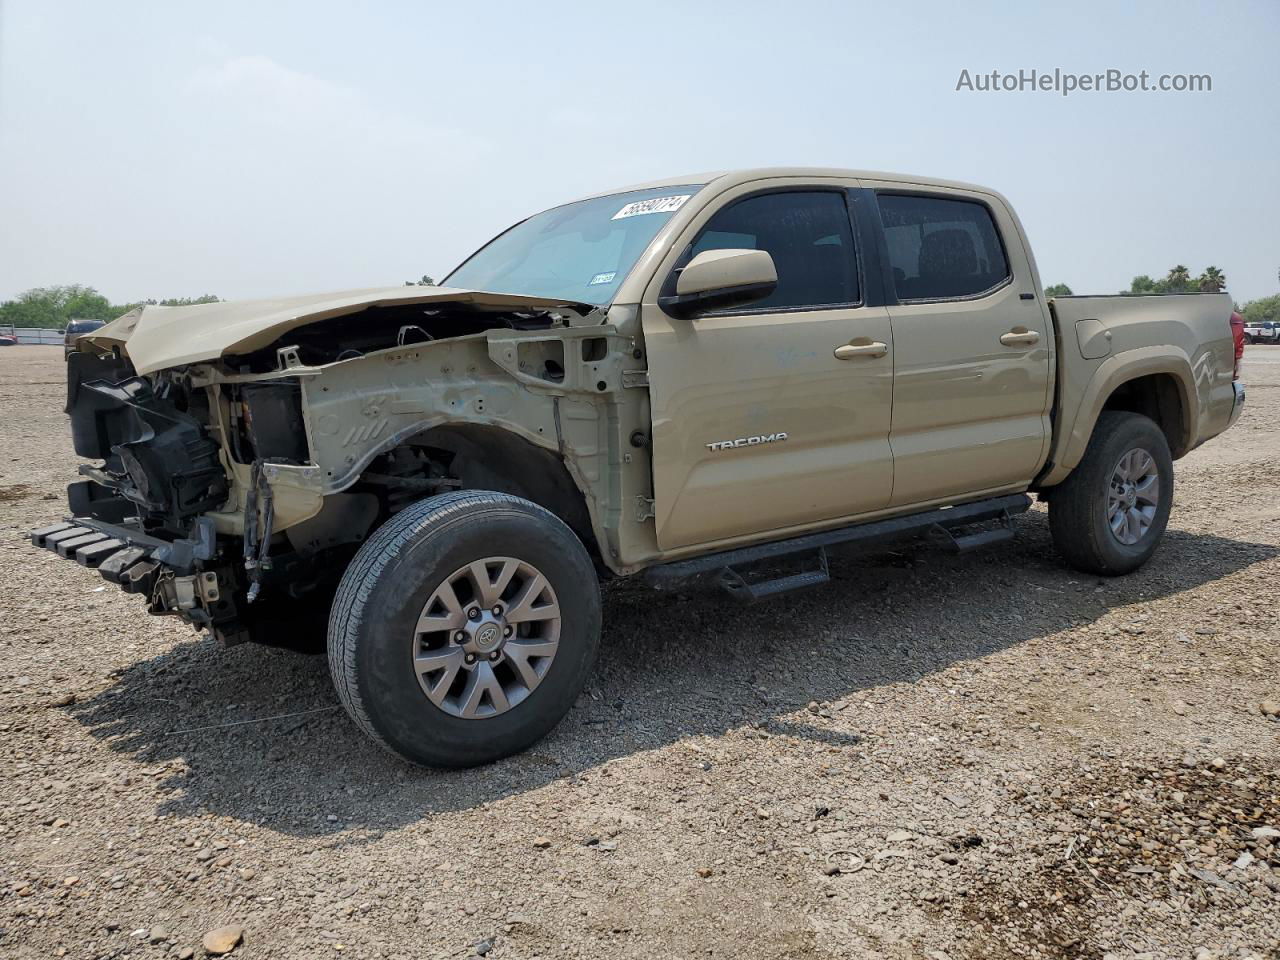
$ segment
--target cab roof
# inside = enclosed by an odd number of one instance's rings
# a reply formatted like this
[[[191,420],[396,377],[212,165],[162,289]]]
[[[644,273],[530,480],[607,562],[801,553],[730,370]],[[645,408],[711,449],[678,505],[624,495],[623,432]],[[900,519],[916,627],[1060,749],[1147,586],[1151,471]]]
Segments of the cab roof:
[[[579,199],[587,199],[632,191],[693,184],[709,184],[715,182],[724,188],[757,180],[797,177],[802,178],[832,178],[889,181],[912,185],[946,187],[995,194],[990,188],[970,183],[909,174],[830,167],[778,166],[707,172],[658,179],[594,193]]]

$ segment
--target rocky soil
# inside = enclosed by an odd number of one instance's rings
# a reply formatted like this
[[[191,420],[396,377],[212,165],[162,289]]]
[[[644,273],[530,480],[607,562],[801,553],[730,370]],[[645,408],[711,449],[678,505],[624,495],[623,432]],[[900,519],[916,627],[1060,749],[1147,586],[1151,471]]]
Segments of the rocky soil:
[[[553,736],[521,756],[481,770],[445,773],[416,770],[370,747],[338,707],[323,660],[253,646],[222,650],[176,621],[145,617],[139,603],[87,571],[24,543],[26,530],[60,517],[63,487],[76,470],[62,413],[62,363],[56,347],[0,350],[0,771],[0,956],[182,958],[228,949],[235,958],[881,957],[900,958],[1263,958],[1280,956],[1280,720],[1263,712],[1280,699],[1280,347],[1253,346],[1248,353],[1249,408],[1238,427],[1180,462],[1174,516],[1163,547],[1144,571],[1118,580],[1083,577],[1058,563],[1041,507],[1022,518],[1014,545],[957,558],[928,547],[834,561],[836,585],[752,609],[707,594],[662,601],[627,583],[608,590],[603,655],[590,689]]]

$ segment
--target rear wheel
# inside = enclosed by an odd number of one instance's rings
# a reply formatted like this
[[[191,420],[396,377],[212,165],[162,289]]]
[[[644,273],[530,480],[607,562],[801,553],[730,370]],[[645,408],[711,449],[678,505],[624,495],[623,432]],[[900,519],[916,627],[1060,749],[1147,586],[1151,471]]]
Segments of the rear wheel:
[[[371,536],[345,573],[334,601],[328,637],[331,672],[341,701],[358,725],[379,743],[412,761],[434,766],[459,767],[486,763],[522,750],[552,730],[574,702],[594,662],[600,632],[600,604],[597,578],[589,554],[572,531],[554,515],[528,501],[501,493],[466,491],[430,498],[406,508]]]
[[[1153,421],[1139,414],[1107,410],[1099,417],[1084,457],[1063,483],[1054,489],[1050,501],[1050,527],[1056,547],[1071,566],[1086,572],[1104,575],[1126,574],[1143,565],[1155,550],[1167,524],[1172,502],[1173,482],[1172,460],[1165,435]]]

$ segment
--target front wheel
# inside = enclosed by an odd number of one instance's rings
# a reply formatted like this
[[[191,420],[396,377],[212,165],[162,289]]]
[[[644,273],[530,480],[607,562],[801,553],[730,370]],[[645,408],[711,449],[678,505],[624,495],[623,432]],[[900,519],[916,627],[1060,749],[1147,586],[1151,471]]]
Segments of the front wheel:
[[[1063,483],[1053,491],[1050,501],[1050,526],[1055,546],[1071,566],[1085,572],[1103,575],[1127,574],[1144,564],[1154,552],[1165,529],[1171,509],[1173,488],[1173,464],[1167,441],[1159,427],[1146,416],[1122,411],[1103,411],[1098,420],[1082,460]]]
[[[598,648],[601,615],[598,582],[589,554],[575,534],[553,514],[528,501],[497,492],[465,491],[429,498],[404,509],[369,538],[344,574],[334,601],[328,636],[330,668],[340,700],[357,724],[378,743],[414,762],[441,767],[466,767],[490,762],[525,749],[550,731],[567,712],[585,684]]]

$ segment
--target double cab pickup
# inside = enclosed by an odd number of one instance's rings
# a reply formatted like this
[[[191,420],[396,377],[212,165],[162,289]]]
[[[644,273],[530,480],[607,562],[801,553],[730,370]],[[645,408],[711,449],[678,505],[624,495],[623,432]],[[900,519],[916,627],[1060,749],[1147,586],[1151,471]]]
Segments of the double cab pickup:
[[[602,579],[639,576],[659,590],[703,581],[747,603],[827,580],[827,550],[928,533],[959,549],[1005,540],[1034,495],[1047,502],[1054,543],[1067,564],[1096,575],[1125,575],[1153,555],[1171,513],[1175,460],[1230,427],[1244,399],[1226,294],[1045,298],[1026,234],[1005,198],[986,188],[941,180],[834,169],[783,168],[687,176],[588,197],[529,216],[481,247],[437,286],[416,286],[181,307],[144,306],[78,339],[68,360],[68,411],[82,478],[70,485],[68,515],[31,535],[34,542],[142,596],[153,613],[175,615],[222,640],[326,648],[337,693],[354,721],[378,743],[416,762],[450,767],[484,763],[525,748],[558,723],[586,682],[600,640]]]

